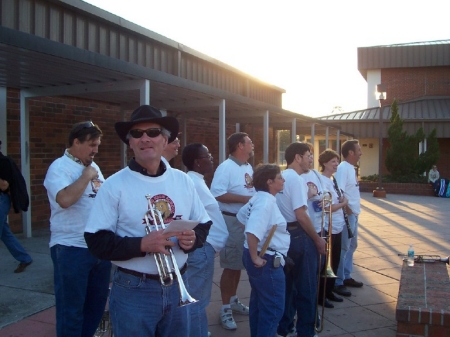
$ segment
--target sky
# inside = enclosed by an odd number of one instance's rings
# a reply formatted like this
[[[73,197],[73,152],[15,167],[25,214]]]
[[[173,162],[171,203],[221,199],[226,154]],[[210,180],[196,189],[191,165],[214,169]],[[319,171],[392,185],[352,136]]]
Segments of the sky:
[[[324,0],[320,1],[290,0],[229,0],[225,1],[205,0],[88,0],[89,3],[225,63],[263,81],[283,89],[283,108],[305,115],[316,117],[330,114],[337,105],[345,112],[367,108],[367,83],[357,69],[357,48],[371,46],[450,39],[449,24],[450,0],[430,0],[426,1],[410,0],[391,0],[367,1],[363,0],[341,1]]]

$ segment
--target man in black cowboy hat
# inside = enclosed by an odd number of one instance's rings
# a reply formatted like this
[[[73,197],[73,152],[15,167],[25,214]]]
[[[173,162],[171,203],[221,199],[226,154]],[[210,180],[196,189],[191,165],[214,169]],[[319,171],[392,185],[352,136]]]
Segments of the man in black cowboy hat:
[[[144,105],[134,110],[129,122],[116,122],[115,127],[118,136],[134,151],[134,158],[130,160],[128,166],[106,180],[96,199],[95,207],[89,218],[85,231],[85,238],[91,252],[100,258],[111,260],[118,267],[114,275],[109,307],[115,336],[189,336],[188,310],[178,307],[180,299],[179,281],[173,272],[173,284],[162,284],[153,253],[168,254],[167,246],[172,248],[173,253],[182,274],[186,267],[187,254],[202,246],[208,233],[211,222],[195,190],[192,180],[184,173],[166,166],[161,158],[164,147],[177,136],[179,126],[175,118],[162,116],[160,111],[148,105]],[[146,234],[146,229],[153,229],[162,222],[167,225],[173,220],[194,220],[197,225],[194,229],[165,233],[161,230],[153,230]]]

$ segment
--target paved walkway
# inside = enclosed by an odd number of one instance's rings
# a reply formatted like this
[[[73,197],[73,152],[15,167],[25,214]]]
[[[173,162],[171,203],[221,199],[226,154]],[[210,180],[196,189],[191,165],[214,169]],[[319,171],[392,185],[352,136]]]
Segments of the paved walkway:
[[[390,195],[385,199],[377,199],[372,197],[371,193],[362,193],[362,213],[360,217],[359,246],[355,256],[355,265],[353,277],[364,282],[364,287],[359,289],[351,289],[353,295],[342,303],[336,303],[334,309],[327,309],[325,313],[325,329],[319,336],[364,337],[375,336],[394,337],[396,333],[395,313],[402,260],[396,254],[406,252],[410,243],[414,244],[416,254],[434,254],[445,256],[449,255],[448,246],[450,239],[450,219],[447,215],[450,199],[400,195]],[[35,337],[55,337],[54,303],[52,273],[52,266],[48,246],[48,229],[33,232],[34,238],[21,240],[34,259],[34,263],[22,274],[12,273],[18,263],[7,252],[4,245],[0,242],[0,337],[30,336]],[[211,303],[208,308],[208,319],[213,337],[245,337],[250,336],[247,317],[235,315],[239,328],[235,331],[227,331],[221,328],[218,321],[218,313],[221,306],[219,284],[221,270],[217,260]],[[248,303],[250,288],[245,271],[243,271],[238,293],[243,302]]]

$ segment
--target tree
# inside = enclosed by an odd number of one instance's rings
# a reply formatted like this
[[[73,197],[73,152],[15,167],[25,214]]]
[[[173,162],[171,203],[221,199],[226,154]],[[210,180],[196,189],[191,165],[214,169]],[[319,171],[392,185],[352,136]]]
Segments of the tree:
[[[436,135],[436,129],[433,129],[427,138],[427,150],[419,155],[416,165],[416,171],[420,173],[428,172],[432,166],[436,164],[440,157],[439,144]]]
[[[403,122],[398,113],[398,107],[397,102],[395,99],[391,106],[391,113],[390,124],[388,128],[388,134],[389,146],[386,153],[385,165],[394,179],[402,181],[411,177],[417,177],[428,171],[435,164],[439,158],[439,145],[436,136],[436,131],[434,128],[427,138],[422,128],[421,128],[413,135],[408,135],[406,131],[403,131]],[[427,150],[419,155],[418,153],[419,143],[423,141],[427,139]]]
[[[385,166],[394,178],[410,175],[414,172],[414,161],[416,147],[414,147],[415,139],[407,134],[403,129],[403,122],[398,113],[398,107],[397,102],[395,99],[391,106],[391,113],[390,124],[388,128],[388,134],[389,146],[386,153]]]

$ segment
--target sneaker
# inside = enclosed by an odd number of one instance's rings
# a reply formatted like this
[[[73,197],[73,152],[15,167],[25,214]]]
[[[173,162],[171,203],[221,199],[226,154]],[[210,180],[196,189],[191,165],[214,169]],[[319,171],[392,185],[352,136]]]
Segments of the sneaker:
[[[237,326],[232,314],[232,310],[228,309],[224,310],[226,311],[220,313],[220,321],[223,328],[227,330],[233,330],[237,329]]]
[[[343,285],[339,285],[341,286],[334,286],[333,291],[335,293],[342,296],[349,297],[351,296],[351,292]]]
[[[348,278],[350,279],[345,279],[343,282],[345,286],[351,287],[355,287],[358,288],[363,286],[363,283],[355,280],[352,278]]]
[[[211,332],[208,331],[208,335],[206,336],[211,337]]]
[[[249,315],[249,307],[240,302],[241,301],[237,298],[233,301],[235,302],[230,303],[230,308],[231,306],[232,311],[243,315]]]

